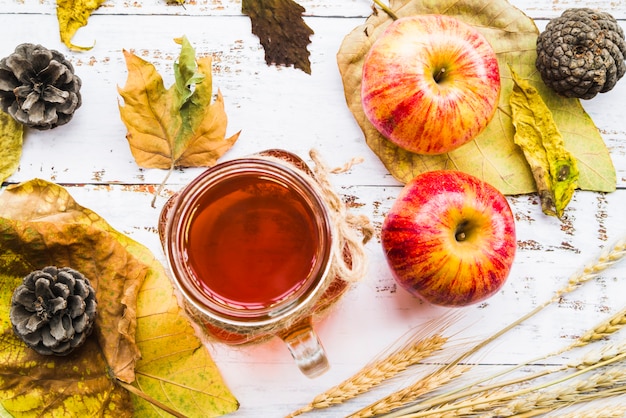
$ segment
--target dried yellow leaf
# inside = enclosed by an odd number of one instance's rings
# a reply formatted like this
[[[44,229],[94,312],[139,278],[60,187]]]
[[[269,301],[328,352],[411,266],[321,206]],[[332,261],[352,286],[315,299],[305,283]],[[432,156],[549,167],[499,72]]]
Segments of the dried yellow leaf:
[[[125,86],[117,89],[125,102],[119,105],[120,117],[128,129],[127,137],[132,153],[138,165],[145,168],[171,169],[175,167],[187,167],[212,166],[237,140],[239,132],[226,139],[227,117],[224,108],[223,97],[218,90],[216,101],[212,102],[212,88],[211,57],[204,57],[196,60],[194,49],[184,36],[176,41],[182,45],[180,56],[174,66],[175,84],[166,89],[161,76],[153,65],[129,52],[124,51],[128,72],[128,76]]]
[[[78,46],[73,44],[72,39],[76,32],[82,27],[87,25],[89,17],[91,16],[92,12],[99,8],[105,0],[57,0],[57,19],[59,23],[60,37],[63,43],[71,50],[82,51],[90,50],[93,46],[88,47]]]
[[[534,177],[541,202],[543,213],[561,218],[565,208],[570,201],[576,188],[579,175],[576,159],[565,147],[563,138],[552,116],[550,109],[545,104],[538,91],[525,80],[521,78],[511,69],[514,85],[510,100],[512,112],[512,121],[515,128],[514,141],[522,150]]]
[[[23,125],[15,121],[11,116],[4,112],[0,111],[0,183],[4,182],[7,178],[13,174],[19,165],[22,151],[23,135]]]

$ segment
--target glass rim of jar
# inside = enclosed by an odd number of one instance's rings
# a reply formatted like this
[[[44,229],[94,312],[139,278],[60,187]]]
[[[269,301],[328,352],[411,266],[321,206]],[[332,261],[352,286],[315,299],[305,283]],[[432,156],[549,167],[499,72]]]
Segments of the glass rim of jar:
[[[194,179],[178,193],[171,208],[166,225],[165,253],[176,287],[182,294],[185,301],[190,303],[197,311],[218,322],[239,327],[256,327],[274,324],[297,312],[299,308],[311,302],[320,292],[326,281],[332,261],[332,240],[336,236],[328,205],[312,182],[297,171],[284,164],[263,158],[246,157],[222,162],[206,170]],[[189,222],[193,216],[194,205],[206,190],[222,181],[238,177],[243,175],[262,175],[289,186],[293,190],[309,205],[317,222],[319,245],[321,256],[316,258],[311,273],[303,285],[287,297],[274,304],[256,309],[246,309],[236,308],[226,303],[220,303],[201,292],[189,268],[185,265],[183,245]]]

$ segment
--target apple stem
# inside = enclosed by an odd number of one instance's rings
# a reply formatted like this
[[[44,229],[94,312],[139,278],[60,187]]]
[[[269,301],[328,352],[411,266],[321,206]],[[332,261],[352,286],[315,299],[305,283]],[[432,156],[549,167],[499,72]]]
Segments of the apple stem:
[[[379,0],[373,0],[375,4],[379,6],[382,10],[394,20],[398,20],[398,16],[386,5]]]
[[[446,71],[446,69],[444,68],[440,68],[436,73],[434,76],[434,79],[436,83],[439,83]]]
[[[468,229],[469,223],[467,220],[463,220],[459,225],[458,224],[455,233],[455,238],[457,242],[460,242],[466,240],[467,236],[466,232]]]

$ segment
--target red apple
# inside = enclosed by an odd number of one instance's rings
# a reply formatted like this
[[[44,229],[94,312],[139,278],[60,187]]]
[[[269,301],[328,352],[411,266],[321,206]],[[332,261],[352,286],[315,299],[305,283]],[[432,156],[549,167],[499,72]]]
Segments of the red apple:
[[[386,216],[382,228],[382,244],[386,258],[396,281],[409,292],[433,304],[447,306],[465,306],[488,298],[500,289],[507,279],[513,262],[516,249],[515,221],[506,197],[487,182],[460,171],[440,170],[427,172],[419,175],[405,185]]]
[[[401,148],[419,154],[441,154],[451,151],[472,140],[485,128],[495,114],[501,89],[498,63],[494,50],[484,36],[473,27],[455,18],[444,15],[419,15],[396,19],[373,44],[364,61],[361,88],[362,105],[367,118],[382,135]]]

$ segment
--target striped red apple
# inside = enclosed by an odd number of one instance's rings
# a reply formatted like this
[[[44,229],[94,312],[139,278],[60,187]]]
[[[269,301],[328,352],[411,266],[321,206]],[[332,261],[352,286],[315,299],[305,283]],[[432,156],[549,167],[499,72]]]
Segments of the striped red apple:
[[[496,293],[506,281],[513,263],[516,250],[516,234],[514,217],[505,196],[487,182],[465,173],[451,170],[440,170],[422,173],[405,185],[394,202],[383,223],[381,236],[384,253],[397,283],[412,294],[435,305],[450,306],[466,306],[486,299]]]
[[[481,133],[494,116],[498,103],[501,87],[499,69],[496,55],[491,45],[479,31],[458,19],[446,15],[428,14],[400,18],[391,23],[372,45],[364,61],[361,84],[361,99],[365,115],[375,128],[391,142],[408,151],[420,154],[440,154],[449,152],[472,140]]]

